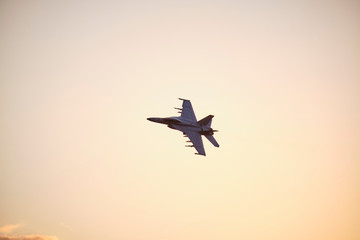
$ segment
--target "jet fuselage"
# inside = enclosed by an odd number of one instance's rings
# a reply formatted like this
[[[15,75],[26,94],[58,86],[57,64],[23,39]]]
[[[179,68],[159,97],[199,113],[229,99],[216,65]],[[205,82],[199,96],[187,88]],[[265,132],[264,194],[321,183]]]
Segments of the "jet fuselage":
[[[167,125],[169,128],[180,131],[182,132],[184,136],[189,138],[189,141],[186,142],[192,142],[192,145],[186,145],[186,147],[194,147],[198,151],[194,154],[206,156],[206,155],[202,140],[202,136],[205,136],[215,147],[219,147],[219,145],[213,136],[214,132],[217,132],[217,130],[212,130],[211,126],[213,115],[209,115],[202,119],[198,121],[197,120],[190,101],[185,99],[178,98],[183,101],[182,108],[175,107],[181,114],[181,116],[175,117],[164,117],[166,118],[155,117],[147,118],[147,120],[158,123]]]
[[[198,122],[194,122],[188,121],[185,119],[181,119],[181,117],[167,117],[165,118],[153,117],[151,118],[147,118],[147,120],[158,123],[162,124],[166,124],[169,128],[177,130],[184,132],[189,131],[195,131],[201,134],[202,135],[213,135],[215,131],[211,128],[205,126],[201,126]]]

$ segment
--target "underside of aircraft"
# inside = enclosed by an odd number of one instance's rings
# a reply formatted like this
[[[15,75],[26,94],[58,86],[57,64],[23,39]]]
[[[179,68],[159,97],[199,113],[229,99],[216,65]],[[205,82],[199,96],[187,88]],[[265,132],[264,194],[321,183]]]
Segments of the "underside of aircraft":
[[[205,150],[203,145],[202,136],[205,136],[215,147],[219,147],[219,145],[215,139],[213,135],[218,130],[213,130],[211,127],[213,115],[209,115],[206,117],[198,121],[197,120],[190,101],[185,99],[178,98],[183,101],[182,108],[175,108],[182,114],[177,117],[171,117],[161,118],[157,117],[153,118],[146,118],[150,121],[167,125],[169,128],[180,131],[182,132],[184,136],[190,138],[187,142],[192,144],[184,145],[187,147],[194,147],[198,151],[194,154],[206,156]]]

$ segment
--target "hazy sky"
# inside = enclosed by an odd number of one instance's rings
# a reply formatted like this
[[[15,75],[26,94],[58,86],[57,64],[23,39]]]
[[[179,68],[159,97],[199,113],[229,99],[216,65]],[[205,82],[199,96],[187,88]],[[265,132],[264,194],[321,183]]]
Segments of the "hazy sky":
[[[360,240],[360,3],[356,1],[122,1],[2,1],[0,5],[0,233],[0,239],[40,239],[77,240],[81,239],[136,240],[240,240]],[[191,99],[198,120],[213,113],[213,125],[220,148],[215,148],[204,138],[207,157],[196,156],[193,149],[184,147],[185,141],[181,133],[148,121],[147,117],[172,116],[177,114],[173,107],[182,106],[177,97]]]

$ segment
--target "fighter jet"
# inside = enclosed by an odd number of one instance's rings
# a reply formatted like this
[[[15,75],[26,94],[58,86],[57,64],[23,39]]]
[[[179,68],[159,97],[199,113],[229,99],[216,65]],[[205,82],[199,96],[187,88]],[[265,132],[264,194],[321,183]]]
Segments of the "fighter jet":
[[[206,117],[198,121],[197,120],[190,101],[185,99],[180,98],[178,99],[183,101],[182,108],[175,108],[182,114],[178,117],[171,117],[161,118],[157,117],[147,118],[147,120],[158,123],[165,124],[170,128],[176,130],[183,132],[184,137],[188,137],[189,139],[188,143],[193,143],[185,147],[194,147],[198,153],[194,154],[206,156],[205,150],[203,145],[202,136],[203,134],[215,147],[219,147],[219,145],[213,136],[214,132],[217,132],[217,130],[212,130],[211,126],[213,115],[209,115]]]

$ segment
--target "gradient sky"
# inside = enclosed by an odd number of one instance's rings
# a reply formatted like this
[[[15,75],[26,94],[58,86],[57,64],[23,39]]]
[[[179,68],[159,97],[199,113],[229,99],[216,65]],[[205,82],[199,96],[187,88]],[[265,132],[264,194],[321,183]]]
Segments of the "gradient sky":
[[[237,240],[360,240],[360,4],[356,1],[119,1],[3,1],[0,6],[0,235],[16,238],[27,235],[41,236],[45,239],[74,240],[84,239],[133,240],[216,240],[220,239]],[[207,157],[196,156],[193,149],[186,148],[182,134],[146,120],[147,117],[170,116],[177,114],[173,107],[182,105],[178,97],[190,99],[198,119],[213,113],[213,125],[220,148],[215,148],[204,139]]]

